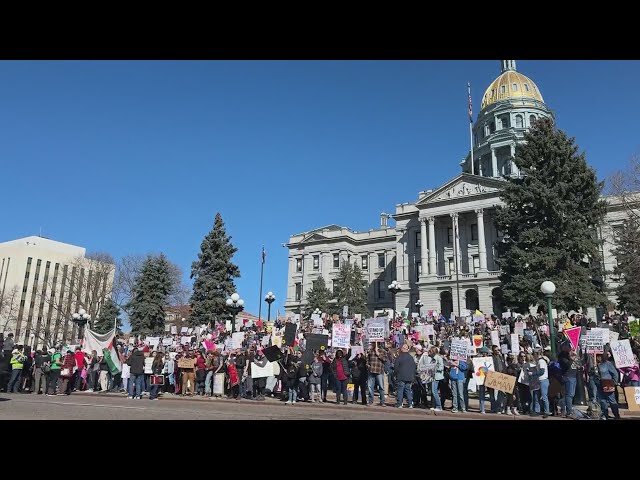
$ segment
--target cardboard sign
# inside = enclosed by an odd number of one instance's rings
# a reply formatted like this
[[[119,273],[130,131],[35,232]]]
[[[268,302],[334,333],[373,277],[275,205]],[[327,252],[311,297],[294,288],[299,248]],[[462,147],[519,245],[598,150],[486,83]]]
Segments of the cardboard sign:
[[[487,388],[490,388],[510,394],[514,391],[516,381],[516,377],[502,373],[497,372],[489,370],[486,374],[484,383]]]
[[[500,331],[501,335],[510,335],[510,326],[508,325],[501,325],[500,327]]]
[[[375,342],[384,341],[386,328],[385,325],[387,321],[385,317],[380,318],[368,319],[365,322],[366,335],[369,342]]]
[[[195,367],[196,361],[195,359],[191,358],[192,359],[186,358],[180,358],[178,361],[178,367],[181,368],[191,369]]]
[[[497,330],[493,330],[490,332],[492,345],[500,346],[500,335],[498,331]]]
[[[474,370],[473,378],[475,379],[477,385],[484,385],[485,378],[488,371],[495,371],[492,357],[477,357],[472,359]]]
[[[640,411],[640,387],[625,387],[624,389],[629,411]]]
[[[345,325],[337,323],[339,324],[333,324],[332,343],[332,347],[337,348],[350,348],[351,329]]]
[[[511,334],[511,351],[514,355],[518,355],[520,353],[519,338],[517,334]]]
[[[294,323],[286,323],[285,326],[284,335],[282,339],[282,345],[289,347],[294,345],[295,337],[297,329],[297,325]]]
[[[450,357],[455,360],[459,360],[466,361],[469,354],[469,344],[466,340],[458,339],[453,339],[451,343],[450,353]]]
[[[630,341],[627,339],[619,341],[615,341],[610,343],[611,349],[615,362],[617,368],[632,367],[636,365],[636,363],[634,359],[634,355],[630,346]]]

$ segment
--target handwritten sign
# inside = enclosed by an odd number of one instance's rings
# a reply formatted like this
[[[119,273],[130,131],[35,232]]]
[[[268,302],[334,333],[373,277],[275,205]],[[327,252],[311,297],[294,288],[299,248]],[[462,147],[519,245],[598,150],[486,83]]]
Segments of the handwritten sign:
[[[195,359],[185,358],[180,358],[178,361],[178,367],[181,368],[191,369],[195,367]]]
[[[492,345],[500,345],[500,335],[498,331],[496,330],[494,330],[490,332]]]
[[[453,339],[451,343],[450,353],[450,357],[455,360],[459,360],[466,361],[469,354],[469,348],[470,346],[467,340],[459,339]]]
[[[332,341],[332,348],[350,348],[351,328],[343,324],[335,323],[337,324],[333,324]]]
[[[369,342],[373,342],[384,341],[385,335],[385,324],[386,320],[383,316],[383,318],[368,319],[365,323],[367,335]]]
[[[629,411],[640,411],[640,387],[625,387],[624,390],[627,401]]]
[[[511,334],[511,351],[514,355],[518,355],[520,352],[519,339],[518,335],[514,333],[515,334]]]
[[[477,385],[483,385],[488,371],[495,371],[492,357],[477,357],[472,359],[474,370],[473,378],[475,379]]]
[[[516,377],[502,373],[489,370],[486,374],[484,383],[487,388],[492,388],[496,390],[504,392],[509,394],[513,393],[516,381]]]
[[[630,341],[627,339],[624,340],[611,342],[611,350],[614,357],[615,363],[617,368],[632,367],[636,365],[636,364],[632,350],[630,346]]]

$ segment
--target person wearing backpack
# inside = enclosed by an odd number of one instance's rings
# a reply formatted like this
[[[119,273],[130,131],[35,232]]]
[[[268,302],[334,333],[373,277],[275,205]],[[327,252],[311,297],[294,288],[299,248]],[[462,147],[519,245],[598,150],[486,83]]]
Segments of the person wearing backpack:
[[[34,386],[32,393],[42,394],[46,393],[47,389],[48,379],[51,368],[51,355],[45,350],[37,350],[34,360],[35,368],[34,376],[35,376]]]
[[[60,346],[56,346],[51,356],[51,362],[48,385],[47,388],[47,396],[55,396],[62,366],[62,355],[59,350],[60,350]]]

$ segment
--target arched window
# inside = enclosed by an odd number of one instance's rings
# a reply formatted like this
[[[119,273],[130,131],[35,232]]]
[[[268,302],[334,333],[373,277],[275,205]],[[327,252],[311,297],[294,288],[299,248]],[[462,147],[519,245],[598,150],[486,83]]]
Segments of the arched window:
[[[524,85],[526,93],[527,92],[529,92],[529,86],[526,82]]]
[[[514,92],[518,91],[518,86],[515,82],[513,85],[512,83],[512,89]]]
[[[530,128],[534,124],[536,120],[536,116],[534,115],[530,115],[529,120],[529,124]]]
[[[506,92],[506,87],[507,86],[503,85],[501,87],[501,94],[505,94]]]
[[[523,126],[523,117],[520,115],[516,115],[515,119],[516,121],[516,128],[522,128]]]
[[[496,129],[495,124],[494,122],[490,122],[489,127],[490,133],[491,133],[495,132]]]

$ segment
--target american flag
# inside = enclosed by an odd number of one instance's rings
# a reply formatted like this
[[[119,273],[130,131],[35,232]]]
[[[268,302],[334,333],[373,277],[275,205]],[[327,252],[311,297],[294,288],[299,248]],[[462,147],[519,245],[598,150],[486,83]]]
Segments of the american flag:
[[[472,100],[470,88],[470,82],[468,82],[468,110],[470,122],[473,123],[472,116]]]
[[[263,246],[262,253],[262,264],[266,263],[265,262],[266,254],[266,252]]]

